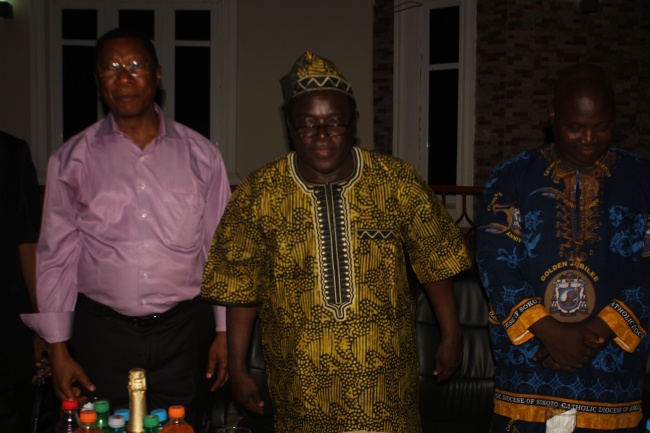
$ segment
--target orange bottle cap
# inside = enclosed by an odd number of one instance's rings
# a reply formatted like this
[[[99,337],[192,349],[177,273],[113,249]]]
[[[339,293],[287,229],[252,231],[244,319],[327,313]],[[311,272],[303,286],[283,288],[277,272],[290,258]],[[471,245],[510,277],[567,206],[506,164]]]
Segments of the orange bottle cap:
[[[170,418],[183,418],[185,415],[185,411],[184,406],[180,405],[176,405],[174,406],[170,406],[168,412],[168,414]]]
[[[93,410],[82,410],[79,415],[80,420],[81,422],[86,424],[95,422],[97,417],[96,412]]]

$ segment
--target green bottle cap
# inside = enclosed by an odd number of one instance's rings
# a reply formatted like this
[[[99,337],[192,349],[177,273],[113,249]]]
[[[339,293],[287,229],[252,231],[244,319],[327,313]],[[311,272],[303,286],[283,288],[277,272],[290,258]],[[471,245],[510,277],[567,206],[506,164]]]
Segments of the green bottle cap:
[[[110,409],[110,405],[108,400],[98,400],[94,402],[94,409],[98,414],[103,413],[108,413]]]
[[[159,425],[159,420],[157,416],[155,415],[146,415],[143,419],[143,427],[147,428],[156,427]]]

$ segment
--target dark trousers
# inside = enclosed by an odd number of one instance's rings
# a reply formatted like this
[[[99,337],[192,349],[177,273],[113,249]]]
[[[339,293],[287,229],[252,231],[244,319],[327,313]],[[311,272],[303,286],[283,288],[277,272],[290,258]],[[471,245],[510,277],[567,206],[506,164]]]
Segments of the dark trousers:
[[[181,310],[159,323],[138,324],[127,321],[86,297],[80,296],[76,310],[73,337],[70,342],[74,357],[96,387],[96,393],[86,393],[90,398],[108,399],[111,404],[111,412],[118,408],[128,407],[128,374],[133,367],[146,369],[147,397],[147,412],[157,408],[167,408],[172,405],[184,405],[186,410],[186,419],[194,428],[195,432],[200,432],[210,385],[205,378],[209,348],[215,334],[215,326],[211,306],[200,300],[187,301]]]

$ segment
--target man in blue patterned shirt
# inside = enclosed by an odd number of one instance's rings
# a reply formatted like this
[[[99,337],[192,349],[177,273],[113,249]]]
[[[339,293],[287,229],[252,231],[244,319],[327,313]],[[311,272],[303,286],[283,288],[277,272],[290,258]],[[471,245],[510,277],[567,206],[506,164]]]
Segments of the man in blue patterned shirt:
[[[615,116],[615,102],[611,82],[601,68],[582,63],[564,70],[558,79],[549,112],[556,143],[534,150],[522,152],[495,169],[482,197],[478,225],[477,262],[491,307],[491,338],[496,363],[495,404],[492,432],[544,432],[545,406],[552,405],[577,410],[577,433],[611,430],[634,433],[642,417],[641,406],[644,373],[649,345],[645,336],[650,326],[650,251],[647,244],[650,237],[650,163],[639,156],[612,146]]]

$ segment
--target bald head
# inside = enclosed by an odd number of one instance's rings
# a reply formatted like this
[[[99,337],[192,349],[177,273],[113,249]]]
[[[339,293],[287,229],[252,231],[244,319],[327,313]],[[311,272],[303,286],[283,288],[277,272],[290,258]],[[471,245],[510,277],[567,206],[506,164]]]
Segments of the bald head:
[[[611,81],[602,69],[597,66],[589,64],[578,64],[568,68],[561,73],[556,83],[553,102],[549,106],[549,115],[553,125],[556,155],[563,161],[576,168],[586,168],[593,165],[606,154],[613,138],[615,111],[614,95]]]
[[[559,104],[569,102],[578,98],[582,95],[591,95],[599,98],[602,102],[615,108],[615,103],[612,82],[604,71],[599,67],[595,65],[586,63],[580,63],[572,66],[562,71],[557,79],[554,91],[554,103],[557,109]]]

